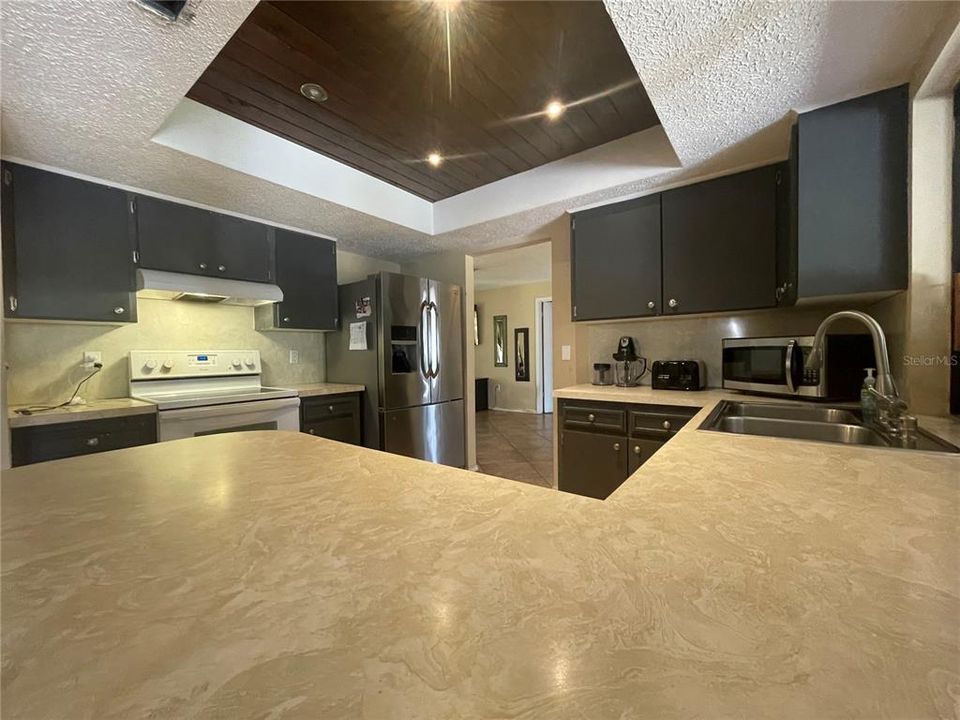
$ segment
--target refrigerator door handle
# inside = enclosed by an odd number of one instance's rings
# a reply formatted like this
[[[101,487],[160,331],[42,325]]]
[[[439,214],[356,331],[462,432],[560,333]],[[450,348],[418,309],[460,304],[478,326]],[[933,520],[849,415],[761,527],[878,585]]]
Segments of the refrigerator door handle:
[[[428,353],[430,340],[428,312],[429,306],[427,301],[422,301],[420,308],[420,322],[418,344],[420,368],[422,375],[427,378],[431,377],[430,373]]]
[[[431,377],[435,379],[438,377],[441,369],[440,364],[440,327],[439,312],[436,303],[431,301],[430,304],[432,344],[432,373]]]

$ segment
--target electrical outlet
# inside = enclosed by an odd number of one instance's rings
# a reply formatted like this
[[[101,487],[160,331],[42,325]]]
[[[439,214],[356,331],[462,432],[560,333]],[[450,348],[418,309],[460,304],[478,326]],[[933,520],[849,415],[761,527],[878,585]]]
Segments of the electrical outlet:
[[[92,370],[97,363],[102,364],[102,355],[100,351],[83,351],[82,366],[83,368]]]
[[[300,360],[300,355],[298,350],[292,350],[292,348],[289,352],[289,364],[299,364]]]
[[[561,345],[561,359],[564,361],[569,361],[571,358],[571,345]]]

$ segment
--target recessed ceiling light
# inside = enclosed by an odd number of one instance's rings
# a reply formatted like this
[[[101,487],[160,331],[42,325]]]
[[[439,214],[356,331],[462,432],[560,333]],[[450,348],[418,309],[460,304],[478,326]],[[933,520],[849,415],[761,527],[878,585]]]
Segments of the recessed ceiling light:
[[[300,86],[300,93],[308,99],[315,102],[325,102],[328,98],[328,93],[323,87],[315,83],[305,83]]]
[[[428,155],[427,160],[430,165],[435,168],[438,167],[442,164],[443,158],[439,153],[433,152]]]
[[[565,108],[564,104],[557,100],[553,100],[546,105],[545,112],[546,116],[551,120],[555,120],[561,116],[565,112]]]

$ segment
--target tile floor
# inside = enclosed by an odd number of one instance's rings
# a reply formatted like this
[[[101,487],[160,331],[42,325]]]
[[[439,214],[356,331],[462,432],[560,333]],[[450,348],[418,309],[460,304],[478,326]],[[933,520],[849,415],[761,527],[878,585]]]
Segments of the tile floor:
[[[488,410],[477,413],[477,461],[482,473],[548,487],[553,487],[553,414],[541,415]]]

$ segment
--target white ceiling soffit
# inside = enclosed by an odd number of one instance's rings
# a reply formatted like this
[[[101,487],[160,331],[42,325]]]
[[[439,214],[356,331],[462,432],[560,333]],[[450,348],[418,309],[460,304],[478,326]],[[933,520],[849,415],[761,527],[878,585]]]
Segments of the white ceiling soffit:
[[[333,159],[184,97],[154,136],[154,142],[259,178],[401,225],[421,233],[433,234],[433,207],[431,202]]]
[[[481,291],[516,285],[551,281],[551,272],[552,256],[551,243],[545,242],[479,255],[474,257],[475,289]]]
[[[517,244],[517,239],[532,236],[566,210],[653,191],[664,185],[785,157],[790,111],[817,107],[905,81],[948,4],[915,2],[769,2],[709,0],[609,0],[606,5],[653,103],[682,168],[669,169],[661,141],[642,162],[637,179],[629,180],[606,164],[590,169],[560,196],[516,177],[442,201],[432,209],[432,236],[423,220],[406,224],[379,208],[364,210],[262,178],[150,141],[153,135],[253,7],[253,0],[203,0],[191,21],[171,25],[126,1],[6,0],[0,4],[2,28],[2,155],[239,213],[337,238],[344,249],[398,260],[451,248],[477,252]]]
[[[428,201],[335,160],[184,97],[152,139],[156,143],[295,190],[431,235],[450,231],[529,210],[552,202],[563,201],[597,190],[656,176],[680,166],[663,130],[657,126],[434,203]]]

